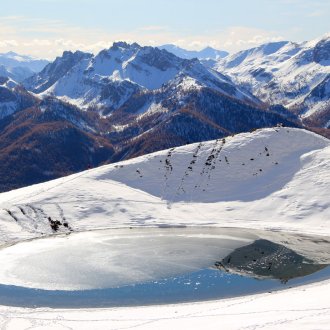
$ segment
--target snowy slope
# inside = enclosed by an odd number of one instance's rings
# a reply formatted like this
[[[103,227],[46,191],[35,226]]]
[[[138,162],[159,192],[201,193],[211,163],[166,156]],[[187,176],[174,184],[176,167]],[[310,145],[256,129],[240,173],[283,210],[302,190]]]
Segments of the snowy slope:
[[[98,227],[114,227],[119,226],[173,224],[196,225],[240,225],[257,227],[290,228],[302,228],[321,233],[329,224],[330,202],[328,198],[329,180],[329,163],[330,141],[305,130],[282,128],[259,130],[253,133],[240,134],[225,140],[221,140],[189,145],[144,156],[117,164],[109,165],[56,180],[6,193],[0,195],[0,213],[3,220],[1,228],[1,241],[13,240],[16,236],[30,237],[52,232],[47,219],[48,215],[61,221],[67,221],[73,230],[83,230]],[[314,228],[308,228],[310,223]]]
[[[304,330],[317,329],[328,330],[330,318],[330,307],[328,295],[330,288],[330,281],[314,284],[282,291],[217,301],[172,305],[147,306],[131,308],[68,309],[22,308],[16,308],[0,306],[0,327],[17,330],[40,329],[93,329],[97,330],[112,329],[143,329],[148,330],[187,329],[198,330],[202,329],[213,330],[218,330],[220,324],[223,329],[270,329],[283,330],[300,329]]]
[[[117,164],[108,165],[56,180],[6,193],[0,194],[1,244],[52,233],[47,217],[60,221],[59,232],[82,231],[90,229],[114,227],[178,225],[199,226],[227,226],[276,229],[330,235],[330,202],[328,195],[330,184],[330,141],[305,130],[282,128],[272,128],[238,135],[222,140],[189,145],[148,155]],[[330,291],[330,280],[282,291],[210,302],[127,308],[78,310],[32,309],[0,306],[0,326],[7,329],[37,329],[41,328],[100,329],[136,328],[147,329],[175,329],[187,327],[191,329],[218,329],[220,324],[226,329],[253,329],[261,327],[269,329],[311,329],[317,325],[317,329],[328,329],[330,310],[328,295]],[[285,238],[283,233],[283,244],[291,244]],[[303,251],[307,255],[313,251]]]
[[[330,36],[327,34],[322,37],[311,41],[299,44],[290,42],[279,42],[266,44],[261,46],[240,52],[219,60],[215,67],[219,71],[229,75],[234,81],[246,87],[257,96],[265,102],[272,104],[281,104],[298,113],[304,118],[308,117],[315,113],[321,113],[329,108],[329,87],[330,65]]]

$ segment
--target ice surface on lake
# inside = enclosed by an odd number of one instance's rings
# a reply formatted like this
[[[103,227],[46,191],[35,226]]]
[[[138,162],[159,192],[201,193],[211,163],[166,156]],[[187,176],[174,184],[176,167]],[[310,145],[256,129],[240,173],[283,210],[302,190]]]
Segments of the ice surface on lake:
[[[94,231],[29,241],[8,247],[0,251],[0,283],[10,285],[51,290],[75,290],[113,288],[126,285],[131,285],[186,273],[213,266],[216,260],[220,260],[238,248],[250,244],[258,237],[243,230],[238,234],[233,235],[230,230],[210,228],[198,229],[157,229],[129,229]]]

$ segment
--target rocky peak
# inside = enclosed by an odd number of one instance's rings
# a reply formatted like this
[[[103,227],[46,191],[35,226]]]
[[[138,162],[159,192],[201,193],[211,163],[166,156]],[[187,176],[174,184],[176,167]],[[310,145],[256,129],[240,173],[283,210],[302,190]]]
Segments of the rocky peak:
[[[122,41],[117,41],[119,42],[114,42],[110,49],[111,50],[115,51],[118,50],[138,49],[142,47],[136,43],[130,44],[126,42]]]
[[[141,51],[139,53],[139,57],[143,63],[144,63],[152,67],[154,67],[162,71],[165,71],[170,68],[178,68],[178,66],[182,64],[186,61],[182,59],[165,50],[160,50],[159,48],[149,47],[143,47]]]
[[[73,67],[81,61],[85,59],[92,58],[92,54],[79,51],[74,52],[68,51],[64,51],[62,56],[56,58],[54,62],[50,63],[39,73],[28,79],[24,82],[24,86],[29,89],[31,88],[33,92],[38,93],[42,92],[46,90],[51,86],[59,79],[69,72]]]

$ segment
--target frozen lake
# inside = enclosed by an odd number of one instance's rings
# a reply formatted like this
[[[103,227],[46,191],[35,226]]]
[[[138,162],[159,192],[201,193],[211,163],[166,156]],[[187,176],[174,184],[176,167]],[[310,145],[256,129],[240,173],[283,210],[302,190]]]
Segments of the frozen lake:
[[[157,304],[209,300],[281,289],[330,277],[330,239],[277,232],[227,228],[143,228],[100,230],[32,240],[5,247],[0,250],[0,304],[19,306],[79,307],[101,307]]]

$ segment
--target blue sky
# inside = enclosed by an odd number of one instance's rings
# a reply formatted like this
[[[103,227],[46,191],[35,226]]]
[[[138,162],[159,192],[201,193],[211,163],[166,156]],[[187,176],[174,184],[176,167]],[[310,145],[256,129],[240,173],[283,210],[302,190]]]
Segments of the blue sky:
[[[79,49],[96,52],[103,48],[108,48],[112,42],[117,40],[136,41],[142,44],[159,45],[166,43],[174,43],[189,49],[200,49],[208,45],[232,52],[252,47],[265,42],[281,40],[303,41],[315,38],[330,31],[330,0],[324,0],[176,0],[11,0],[1,0],[0,25],[0,52],[11,50],[41,57],[52,58],[66,49]]]

